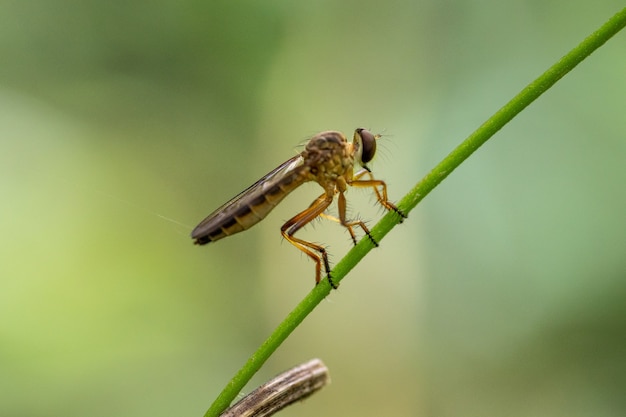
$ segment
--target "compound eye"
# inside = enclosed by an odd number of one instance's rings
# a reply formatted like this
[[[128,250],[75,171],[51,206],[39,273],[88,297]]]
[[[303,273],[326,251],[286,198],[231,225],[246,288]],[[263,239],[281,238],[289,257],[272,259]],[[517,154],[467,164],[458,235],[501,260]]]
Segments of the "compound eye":
[[[363,165],[371,161],[375,155],[376,149],[376,136],[367,130],[363,129],[359,129],[358,133],[361,139],[361,144],[362,148],[361,153],[361,164]]]

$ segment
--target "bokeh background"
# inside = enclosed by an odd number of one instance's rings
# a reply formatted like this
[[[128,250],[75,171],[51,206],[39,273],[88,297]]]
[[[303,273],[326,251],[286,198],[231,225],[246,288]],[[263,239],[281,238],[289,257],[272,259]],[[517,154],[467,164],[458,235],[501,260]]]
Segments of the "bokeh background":
[[[443,157],[514,94],[624,6],[621,1],[349,1],[345,2],[171,1],[3,1],[0,28],[0,416],[200,416],[221,389],[282,318],[313,287],[313,264],[278,235],[281,223],[305,207],[321,192],[314,183],[301,187],[256,228],[208,247],[194,247],[189,230],[210,212],[295,153],[306,139],[320,130],[352,131],[359,126],[384,134],[373,172],[388,183],[391,199],[398,200]],[[626,37],[620,33],[518,117],[428,196],[294,333],[252,381],[247,392],[280,371],[317,356],[330,367],[333,383],[322,392],[282,413],[286,416],[589,416],[623,416],[626,412],[626,116]],[[301,236],[330,245],[334,263],[350,248],[348,235],[333,222],[321,221]],[[367,191],[350,191],[351,212],[373,222],[382,214]]]

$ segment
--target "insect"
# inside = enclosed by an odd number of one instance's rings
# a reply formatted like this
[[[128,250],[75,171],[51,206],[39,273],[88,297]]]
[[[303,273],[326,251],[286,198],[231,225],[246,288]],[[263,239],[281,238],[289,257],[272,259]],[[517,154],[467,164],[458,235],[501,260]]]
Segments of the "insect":
[[[262,220],[292,191],[305,182],[315,181],[324,189],[324,193],[314,200],[310,206],[286,222],[281,228],[281,233],[284,238],[314,261],[316,266],[315,275],[316,284],[320,283],[322,263],[331,288],[337,288],[331,277],[327,251],[324,246],[298,238],[295,233],[317,217],[321,216],[337,222],[347,228],[355,245],[357,240],[354,228],[359,226],[374,245],[379,246],[362,220],[348,220],[346,216],[346,198],[344,194],[348,186],[372,188],[378,201],[386,210],[395,212],[403,219],[407,217],[401,210],[388,200],[386,184],[382,181],[375,179],[367,165],[374,157],[376,150],[376,142],[380,135],[375,135],[361,127],[355,130],[352,142],[348,142],[344,135],[337,131],[328,131],[317,134],[309,140],[300,154],[286,161],[235,197],[220,207],[202,221],[192,232],[191,236],[199,246],[207,244],[250,228]],[[338,193],[338,217],[331,216],[325,212]],[[354,174],[355,163],[361,168]]]

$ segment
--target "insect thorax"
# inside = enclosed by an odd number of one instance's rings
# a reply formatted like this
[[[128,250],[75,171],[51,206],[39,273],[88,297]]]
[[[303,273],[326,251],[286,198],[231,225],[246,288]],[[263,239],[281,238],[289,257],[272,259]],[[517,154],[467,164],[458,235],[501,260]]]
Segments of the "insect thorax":
[[[309,180],[316,181],[324,188],[336,182],[339,177],[346,179],[351,179],[354,162],[354,156],[352,150],[352,144],[348,143],[344,135],[340,132],[332,131],[323,132],[313,137],[307,144],[303,153],[304,164],[308,169],[308,174]]]

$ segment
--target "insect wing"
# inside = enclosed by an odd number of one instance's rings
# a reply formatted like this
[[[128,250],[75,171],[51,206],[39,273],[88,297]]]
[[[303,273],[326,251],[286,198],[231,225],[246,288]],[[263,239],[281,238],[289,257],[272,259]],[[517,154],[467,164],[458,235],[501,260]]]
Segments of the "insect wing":
[[[221,206],[203,220],[192,232],[192,238],[196,239],[202,236],[211,230],[217,228],[226,221],[232,218],[243,206],[247,206],[251,201],[255,201],[265,194],[266,190],[270,189],[278,182],[292,175],[297,175],[302,167],[304,161],[302,156],[298,155],[288,160],[267,174],[245,190]]]

